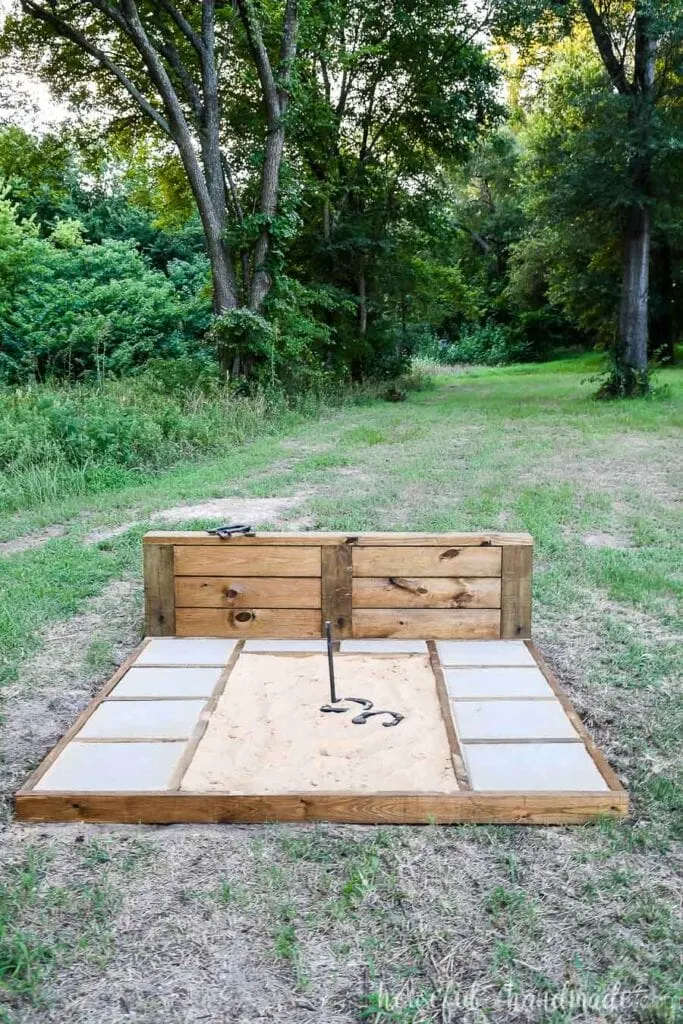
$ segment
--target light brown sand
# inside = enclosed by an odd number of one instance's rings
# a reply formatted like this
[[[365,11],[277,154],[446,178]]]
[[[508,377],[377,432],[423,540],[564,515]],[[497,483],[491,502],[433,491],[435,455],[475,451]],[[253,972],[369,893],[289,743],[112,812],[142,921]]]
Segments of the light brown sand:
[[[406,715],[399,726],[385,729],[379,716],[357,726],[350,719],[363,708],[343,714],[323,714],[319,709],[328,699],[327,663],[324,655],[293,656],[289,655],[243,654],[238,661],[182,783],[182,790],[245,793],[285,793],[309,791],[400,792],[448,792],[457,790],[433,675],[426,655],[391,656],[341,655],[335,659],[338,695],[366,697],[374,701],[376,709],[391,709]]]

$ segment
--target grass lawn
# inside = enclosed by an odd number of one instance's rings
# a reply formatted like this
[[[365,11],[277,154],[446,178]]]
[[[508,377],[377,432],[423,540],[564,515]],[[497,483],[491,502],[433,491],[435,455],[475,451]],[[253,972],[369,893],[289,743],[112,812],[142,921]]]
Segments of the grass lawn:
[[[679,482],[682,373],[671,369],[659,375],[666,391],[653,400],[598,404],[591,398],[595,360],[586,358],[541,365],[435,374],[432,386],[397,404],[378,402],[347,408],[205,461],[185,462],[122,488],[19,510],[0,524],[0,644],[3,708],[0,772],[7,797],[0,840],[0,1021],[89,1024],[277,1021],[292,1024],[544,1021],[676,1022],[681,1016],[680,822],[680,598],[683,587]],[[227,497],[246,502],[266,526],[353,530],[529,530],[535,537],[534,636],[632,796],[631,820],[570,828],[279,826],[20,826],[12,821],[10,795],[140,636],[140,536],[164,509],[182,526],[208,525],[177,507]]]

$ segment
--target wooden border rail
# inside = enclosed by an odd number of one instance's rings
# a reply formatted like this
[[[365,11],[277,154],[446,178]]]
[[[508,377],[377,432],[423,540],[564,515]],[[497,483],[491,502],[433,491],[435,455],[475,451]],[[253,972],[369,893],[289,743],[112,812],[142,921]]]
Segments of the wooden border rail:
[[[323,635],[324,621],[331,620],[336,638],[527,639],[531,634],[531,597],[533,540],[528,534],[482,533],[374,533],[274,532],[220,539],[205,532],[149,532],[144,538],[146,633],[150,635],[295,638],[309,639]]]

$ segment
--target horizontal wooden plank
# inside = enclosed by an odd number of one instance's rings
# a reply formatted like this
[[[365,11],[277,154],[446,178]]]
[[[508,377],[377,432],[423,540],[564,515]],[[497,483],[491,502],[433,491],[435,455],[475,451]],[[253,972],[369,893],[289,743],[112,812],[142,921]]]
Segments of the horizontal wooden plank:
[[[498,639],[500,634],[500,612],[496,609],[387,609],[353,609],[353,638],[416,638],[441,640],[446,639]]]
[[[249,546],[292,545],[296,546],[349,544],[356,547],[369,546],[500,546],[533,544],[532,536],[525,533],[501,533],[497,532],[461,533],[375,532],[358,533],[309,531],[305,532],[276,531],[257,533],[247,537],[237,535],[229,540],[222,540],[203,531],[150,531],[143,538],[144,544],[159,544],[213,546]]]
[[[294,638],[309,639],[321,637],[321,617],[319,609],[248,609],[178,608],[176,612],[176,632],[178,636],[196,636],[287,639]]]
[[[72,793],[19,792],[16,797],[16,812],[19,819],[37,821],[81,821],[160,824],[213,822],[218,823],[237,822],[248,823],[281,821],[298,822],[320,821],[373,824],[393,823],[402,824],[498,823],[517,824],[581,824],[599,816],[624,817],[629,809],[626,794],[618,792],[585,793],[563,792],[535,794],[462,791],[452,794],[425,793],[415,794],[388,793],[380,794],[318,793],[278,795],[241,795],[218,793],[163,792],[159,793]]]
[[[505,546],[509,544],[526,544],[533,545],[533,539],[529,533],[502,533],[498,532],[460,533],[381,532],[373,533],[367,532],[358,535],[357,546],[382,546],[386,545],[413,546]]]
[[[321,608],[321,579],[310,577],[301,578],[287,577],[227,577],[175,576],[175,593],[176,607],[237,608]]]
[[[241,546],[233,546],[230,541],[221,548],[206,546],[179,546],[175,548],[175,575],[180,576],[196,576],[295,577],[321,577],[321,548],[313,546],[288,547],[283,545],[264,548],[252,548]]]
[[[425,547],[366,547],[353,549],[353,576],[374,577],[454,577],[494,577],[501,575],[501,549],[497,547],[469,547],[447,546]]]
[[[395,577],[357,577],[353,579],[352,590],[353,606],[359,608],[499,608],[501,601],[501,577]]]

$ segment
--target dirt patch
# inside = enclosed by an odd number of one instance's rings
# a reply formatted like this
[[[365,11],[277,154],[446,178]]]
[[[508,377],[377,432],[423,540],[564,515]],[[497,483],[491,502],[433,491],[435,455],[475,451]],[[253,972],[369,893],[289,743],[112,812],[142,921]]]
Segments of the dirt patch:
[[[90,532],[84,538],[84,543],[90,545],[115,538],[124,534],[139,524],[135,521],[131,521],[114,527],[98,529]]]
[[[152,522],[170,524],[199,519],[212,519],[235,523],[239,522],[256,525],[266,522],[275,522],[287,512],[300,504],[307,494],[300,493],[292,496],[280,498],[217,498],[194,504],[178,505],[153,514],[150,518]],[[89,532],[84,538],[85,544],[95,544],[121,536],[139,524],[139,521],[130,521],[116,526],[100,528]],[[303,516],[287,523],[291,529],[307,529],[307,517]]]
[[[586,546],[599,549],[607,548],[614,549],[624,549],[630,546],[628,540],[624,537],[616,536],[600,531],[584,534],[581,539]]]
[[[25,551],[41,547],[51,539],[63,536],[66,532],[66,527],[62,525],[54,525],[37,532],[0,543],[0,557],[5,557],[21,553]]]
[[[118,664],[128,655],[140,638],[141,581],[127,579],[111,583],[83,612],[64,622],[58,623],[48,631],[41,651],[24,667],[19,680],[4,690],[2,744],[4,756],[0,766],[0,791],[7,797],[61,737]],[[98,655],[96,665],[91,663],[94,642]]]
[[[624,434],[610,441],[609,457],[605,453],[604,441],[593,442],[590,449],[577,439],[567,436],[565,448],[534,462],[533,466],[520,469],[518,480],[529,481],[536,485],[540,482],[568,483],[575,484],[616,497],[631,491],[639,491],[662,504],[677,507],[680,500],[680,493],[678,465],[672,455],[672,443],[670,439],[658,438],[648,434]]]
[[[151,519],[156,522],[176,523],[196,519],[220,519],[226,522],[256,524],[277,520],[286,512],[300,504],[306,495],[296,494],[288,497],[272,498],[217,498],[196,504],[182,505],[175,506],[155,514]]]

